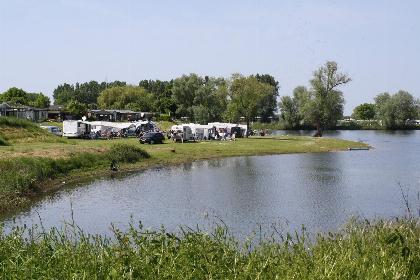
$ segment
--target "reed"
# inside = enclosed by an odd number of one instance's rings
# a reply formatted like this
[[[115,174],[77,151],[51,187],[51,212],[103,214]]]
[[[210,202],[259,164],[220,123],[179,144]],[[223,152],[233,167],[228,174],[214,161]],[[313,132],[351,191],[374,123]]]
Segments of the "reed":
[[[121,231],[112,224],[110,228],[112,236],[108,237],[86,234],[76,224],[64,222],[61,228],[53,228],[49,231],[36,227],[15,227],[7,234],[0,225],[0,274],[7,279],[251,279],[420,279],[420,232],[418,219],[404,218],[387,221],[381,220],[373,222],[352,217],[340,231],[311,234],[303,227],[301,232],[283,233],[276,230],[260,239],[256,233],[252,234],[243,241],[238,241],[226,227],[215,224],[212,230],[206,231],[182,227],[176,232],[168,232],[164,227],[160,229],[144,228],[140,221],[137,226],[132,222],[126,231]]]

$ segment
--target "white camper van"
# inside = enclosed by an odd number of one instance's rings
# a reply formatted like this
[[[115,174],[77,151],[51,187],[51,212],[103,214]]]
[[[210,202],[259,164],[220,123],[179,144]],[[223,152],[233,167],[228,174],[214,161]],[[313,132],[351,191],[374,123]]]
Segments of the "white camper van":
[[[91,129],[91,125],[89,122],[78,120],[70,120],[66,121],[63,121],[63,135],[64,137],[75,138],[81,138],[88,137],[90,138]]]

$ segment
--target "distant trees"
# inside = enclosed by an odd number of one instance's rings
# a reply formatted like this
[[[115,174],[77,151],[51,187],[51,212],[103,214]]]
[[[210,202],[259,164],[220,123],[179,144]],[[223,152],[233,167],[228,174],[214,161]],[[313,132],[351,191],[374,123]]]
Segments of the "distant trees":
[[[291,128],[296,127],[298,121],[310,123],[316,126],[317,131],[316,135],[322,136],[321,130],[330,128],[335,125],[337,121],[342,118],[345,100],[341,91],[337,90],[338,86],[350,82],[351,78],[345,73],[338,73],[338,67],[336,62],[331,61],[327,61],[325,65],[313,72],[314,78],[310,80],[311,87],[309,91],[304,87],[299,87],[295,88],[293,98],[282,97],[279,107],[286,125]]]
[[[44,96],[41,92],[33,104],[34,107],[43,108],[49,108],[50,104],[50,100],[48,96]]]
[[[17,87],[13,87],[11,88],[2,94],[0,96],[0,101],[15,104],[20,104],[29,105],[28,102],[28,98],[27,94],[24,90],[16,88]]]
[[[375,118],[376,112],[375,104],[367,103],[363,103],[355,108],[353,114],[354,114],[354,118],[358,120],[371,120]]]
[[[32,106],[40,108],[48,108],[50,105],[50,97],[46,96],[41,93],[28,93],[21,89],[15,88],[17,87],[13,87],[8,90],[2,94],[0,94],[0,102],[6,102],[12,104],[19,104]]]
[[[287,96],[282,96],[280,100],[279,105],[281,116],[283,123],[284,129],[293,129],[298,128],[301,124],[302,119],[303,121],[303,116],[299,113],[300,100],[304,100],[309,93],[306,87],[302,86],[299,86],[294,89],[293,93],[293,97]]]
[[[378,119],[382,120],[382,124],[388,129],[393,129],[404,128],[409,125],[409,120],[415,119],[419,117],[419,113],[420,101],[407,92],[400,90],[399,92],[391,96],[389,93],[385,92],[378,95],[374,98],[377,112]]]
[[[191,121],[199,123],[207,123],[213,121],[220,121],[227,106],[227,95],[222,86],[225,82],[223,78],[206,77],[202,77],[193,73],[189,75],[183,75],[173,81],[172,94],[172,99],[177,107],[175,114],[180,117],[186,117]]]
[[[275,95],[275,87],[267,83],[259,82],[257,78],[254,76],[245,77],[239,74],[233,74],[230,83],[223,85],[228,85],[227,89],[228,103],[225,115],[225,120],[237,122],[243,117],[249,132],[249,124],[251,120],[261,114],[267,101]]]
[[[113,87],[105,90],[101,92],[97,99],[99,107],[103,109],[117,109],[122,110],[145,111],[152,111],[153,107],[154,99],[153,94],[149,93],[147,90],[141,87],[130,85],[125,86]]]
[[[279,88],[280,90],[279,84],[274,78],[274,77],[267,74],[262,75],[256,74],[256,76],[255,76],[259,82],[266,84],[268,84],[274,87],[273,92],[273,94],[268,95],[262,100],[261,101],[260,105],[259,114],[261,117],[261,121],[264,122],[269,122],[270,120],[269,118],[274,116],[278,109],[277,98],[279,95]]]
[[[126,85],[126,82],[115,81],[110,83],[103,82],[99,84],[99,83],[95,81],[91,81],[82,84],[76,83],[76,86],[65,83],[63,85],[59,85],[54,91],[53,96],[55,105],[67,105],[72,100],[76,100],[79,102],[90,106],[97,103],[97,99],[100,93],[104,90],[108,88],[124,86]]]

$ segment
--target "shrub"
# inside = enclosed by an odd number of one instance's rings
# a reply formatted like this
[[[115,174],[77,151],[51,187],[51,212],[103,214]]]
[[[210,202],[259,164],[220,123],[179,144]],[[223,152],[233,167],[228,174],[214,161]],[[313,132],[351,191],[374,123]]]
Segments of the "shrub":
[[[160,120],[163,121],[170,121],[170,115],[164,114],[163,113],[160,117]]]
[[[107,154],[110,159],[110,160],[114,160],[116,162],[127,162],[132,163],[144,158],[150,158],[150,155],[145,151],[136,146],[124,144],[116,144],[118,145],[113,145]]]

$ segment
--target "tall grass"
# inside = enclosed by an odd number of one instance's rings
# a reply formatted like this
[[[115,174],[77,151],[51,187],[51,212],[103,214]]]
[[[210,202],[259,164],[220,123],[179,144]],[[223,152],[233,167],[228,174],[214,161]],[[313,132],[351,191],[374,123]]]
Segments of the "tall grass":
[[[48,181],[70,174],[85,172],[92,170],[104,169],[109,168],[112,161],[116,163],[136,162],[142,159],[151,157],[148,153],[135,146],[123,144],[118,144],[112,146],[107,152],[101,153],[94,153],[84,152],[75,154],[68,158],[52,159],[48,158],[23,157],[3,159],[0,160],[0,212],[4,212],[27,203],[30,197],[34,195],[44,187]]]
[[[301,233],[285,234],[276,231],[261,239],[252,235],[244,241],[237,241],[226,227],[218,226],[209,231],[180,227],[178,232],[167,232],[163,227],[159,230],[143,228],[141,221],[137,227],[132,223],[127,231],[122,232],[111,223],[112,238],[86,234],[73,223],[64,223],[61,229],[54,228],[47,232],[45,229],[22,227],[15,227],[7,234],[0,226],[0,274],[7,279],[420,279],[420,233],[418,220],[406,218],[384,221],[371,222],[354,218],[349,220],[341,231],[311,235],[303,228]]]

